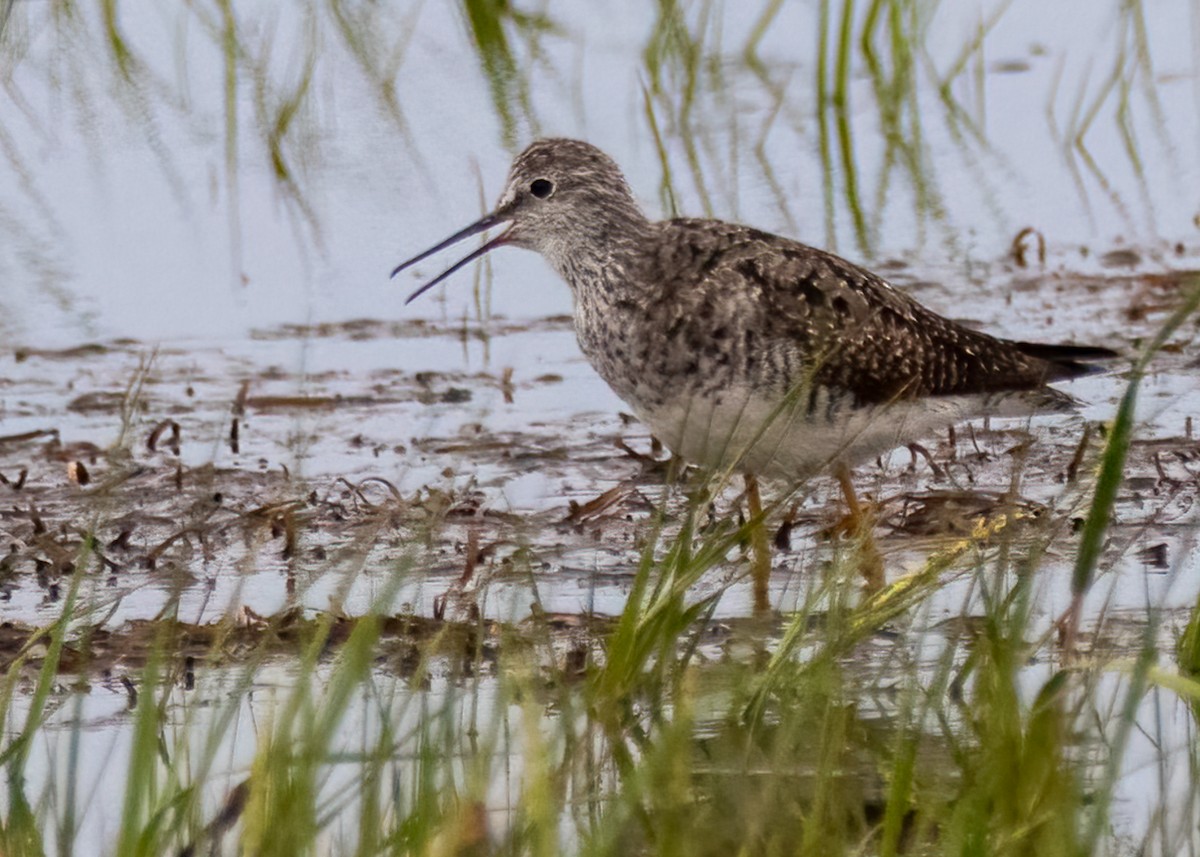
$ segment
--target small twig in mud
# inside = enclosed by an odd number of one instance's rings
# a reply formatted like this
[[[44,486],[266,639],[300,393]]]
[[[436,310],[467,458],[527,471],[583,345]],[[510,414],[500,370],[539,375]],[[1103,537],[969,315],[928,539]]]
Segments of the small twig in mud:
[[[150,452],[156,452],[158,443],[164,432],[170,429],[170,433],[167,446],[173,454],[179,455],[181,443],[181,429],[178,423],[169,418],[160,421],[154,428],[147,439],[147,447]]]
[[[512,382],[513,372],[513,367],[505,367],[502,372],[501,379],[500,388],[502,392],[505,404],[513,404],[514,400],[514,387]]]
[[[115,573],[121,571],[121,566],[107,557],[100,549],[95,540],[94,535],[89,534],[84,537],[88,545],[88,552],[98,560],[98,569],[100,572],[109,571]]]
[[[60,432],[56,429],[42,429],[22,433],[4,436],[0,436],[0,445],[9,444],[15,444],[44,437],[51,437],[57,440]]]
[[[166,550],[170,548],[173,544],[193,531],[194,527],[187,527],[174,533],[162,540],[145,555],[143,559],[144,566],[148,571],[152,571],[156,570],[158,560]]]
[[[138,478],[150,472],[150,468],[136,465],[128,469],[120,470],[115,472],[109,471],[102,481],[92,486],[85,495],[90,497],[103,496],[125,483]]]
[[[231,453],[235,455],[240,454],[240,421],[245,415],[246,404],[250,383],[248,379],[242,382],[236,395],[231,410],[232,418],[229,439]]]
[[[1054,627],[1058,644],[1061,650],[1064,661],[1069,662],[1075,659],[1079,654],[1077,646],[1079,618],[1082,605],[1082,599],[1077,597],[1072,599],[1068,609],[1054,622]]]
[[[378,483],[387,487],[395,500],[398,502],[404,502],[399,490],[393,483],[381,477],[372,476],[365,478],[359,482],[359,488],[368,483]]]
[[[918,455],[924,458],[930,467],[933,474],[936,479],[941,480],[945,478],[945,471],[937,464],[929,450],[920,444],[915,442],[907,445],[908,449],[912,455],[912,469],[915,470]]]
[[[128,708],[132,710],[136,708],[138,700],[138,692],[136,687],[127,675],[122,675],[120,681],[127,693],[128,699]]]
[[[207,851],[214,854],[218,852],[221,838],[238,820],[244,811],[250,792],[250,780],[246,779],[232,789],[227,797],[224,805],[214,819],[200,831],[199,835],[185,846],[179,853],[181,857],[194,857],[202,852],[201,847],[206,839],[212,841]]]
[[[130,549],[129,539],[132,533],[132,528],[125,528],[113,539],[106,545],[106,549],[111,550],[119,549],[120,550],[126,550]]]
[[[373,503],[367,499],[363,491],[363,486],[369,483],[378,483],[385,486],[390,492],[394,500],[398,503],[404,503],[401,493],[393,483],[381,477],[371,476],[363,479],[357,484],[352,483],[344,477],[339,477],[336,481],[348,487],[359,501],[370,510],[379,509],[379,504]]]
[[[251,381],[247,379],[242,382],[236,395],[232,407],[232,414],[236,417],[241,417],[245,415],[246,402]]]
[[[775,550],[783,552],[791,551],[791,533],[796,523],[790,516],[782,521],[773,539],[773,546]]]
[[[983,451],[979,446],[973,425],[969,423],[967,425],[969,437],[975,452],[977,460],[985,461],[990,460],[989,454]]]
[[[651,438],[652,446],[652,455],[639,452],[628,445],[623,438],[617,438],[614,442],[614,446],[630,457],[644,465],[647,472],[664,470],[668,468],[675,459],[674,458],[662,459],[654,456],[655,451],[661,452],[662,448],[655,439]]]
[[[222,495],[218,492],[212,496],[213,503],[196,523],[185,526],[168,536],[148,551],[143,560],[146,568],[152,570],[156,569],[158,558],[178,540],[190,534],[201,539],[250,519],[265,519],[272,522],[278,514],[295,511],[303,506],[303,501],[292,501],[261,506],[237,515],[206,530],[205,526],[211,516],[221,509]]]
[[[283,535],[285,543],[281,555],[282,559],[288,560],[295,556],[297,537],[297,532],[294,515],[292,509],[286,509],[270,520],[271,538],[276,539]]]
[[[8,486],[15,491],[21,490],[25,484],[28,474],[28,468],[22,467],[16,480],[11,482],[0,472],[0,483]]]
[[[302,499],[296,499],[276,503],[266,504],[244,512],[240,517],[265,519],[269,521],[284,513],[297,511],[305,506],[306,500]]]
[[[1152,458],[1158,479],[1158,485],[1161,486],[1175,487],[1179,484],[1178,480],[1170,476],[1162,462],[1160,452],[1154,451]]]
[[[598,517],[611,508],[619,503],[636,489],[632,482],[622,482],[593,499],[582,504],[569,500],[569,511],[562,523],[582,523],[588,520]]]
[[[1018,266],[1023,268],[1028,266],[1026,256],[1027,250],[1026,239],[1032,236],[1036,239],[1037,259],[1039,263],[1044,265],[1046,258],[1046,244],[1045,239],[1041,232],[1031,227],[1025,227],[1019,231],[1014,238],[1010,247],[1010,253]]]
[[[1089,423],[1084,425],[1084,430],[1067,469],[1066,478],[1068,484],[1073,484],[1077,479],[1079,470],[1082,465],[1085,454],[1090,441],[1093,426]]]
[[[465,586],[473,576],[480,556],[478,530],[472,526],[467,533],[466,553],[464,569],[457,582],[458,587]]]
[[[286,395],[282,396],[259,396],[248,398],[245,404],[258,410],[294,409],[305,410],[332,410],[343,404],[353,404],[357,401],[364,401],[350,397],[305,395]]]
[[[298,532],[296,524],[296,519],[294,514],[288,513],[284,515],[285,539],[284,548],[282,552],[282,558],[286,560],[293,558],[296,554],[297,548]]]

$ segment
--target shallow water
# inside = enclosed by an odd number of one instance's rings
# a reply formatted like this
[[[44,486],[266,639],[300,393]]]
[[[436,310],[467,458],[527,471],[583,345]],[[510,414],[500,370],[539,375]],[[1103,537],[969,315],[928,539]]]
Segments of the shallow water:
[[[1149,271],[1189,264],[1200,250],[1199,202],[1183,189],[1200,185],[1200,128],[1192,33],[1172,16],[1144,11],[1151,55],[1139,66],[1130,15],[1081,1],[1046,9],[1020,1],[1006,9],[947,89],[961,112],[951,112],[932,85],[953,71],[980,26],[978,9],[944,8],[926,24],[930,66],[916,72],[911,98],[897,100],[914,154],[904,164],[882,133],[892,126],[861,57],[849,79],[848,139],[854,158],[821,158],[820,127],[812,119],[816,14],[808,4],[785,4],[758,47],[761,70],[739,55],[752,22],[736,4],[719,4],[696,40],[707,64],[697,72],[669,51],[660,63],[643,62],[643,50],[659,30],[645,4],[590,4],[529,45],[518,30],[508,36],[529,108],[516,107],[509,141],[462,20],[446,4],[359,9],[361,40],[352,50],[323,7],[281,17],[267,5],[238,7],[246,44],[262,46],[245,61],[232,105],[238,125],[226,125],[223,58],[204,16],[162,2],[155,11],[122,9],[120,26],[138,61],[128,82],[120,76],[102,28],[82,9],[77,24],[54,23],[45,4],[16,6],[4,36],[5,170],[0,209],[9,236],[0,252],[7,335],[21,345],[58,346],[122,335],[163,342],[192,337],[239,338],[255,328],[371,317],[402,319],[474,315],[469,272],[444,288],[445,300],[401,305],[410,284],[386,281],[393,264],[473,219],[498,193],[512,152],[538,133],[588,138],[615,156],[651,213],[664,213],[663,166],[648,129],[641,86],[650,89],[679,213],[736,218],[869,261],[903,258],[941,286],[947,311],[997,275],[1014,237],[1025,226],[1041,231],[1050,252],[1049,270],[1097,271],[1110,250],[1125,249]],[[535,257],[511,250],[494,258],[493,313],[526,319],[569,312],[567,292]],[[271,121],[312,62],[308,97],[277,148],[288,182],[271,162]],[[366,67],[396,68],[394,114]],[[1004,313],[1003,332],[1020,337],[1031,331],[1019,314]],[[856,237],[851,210],[856,199],[868,227],[865,243]],[[1058,338],[1086,338],[1091,331],[1058,327]],[[693,147],[700,171],[687,167]]]
[[[910,88],[879,85],[864,56],[853,58],[845,114],[820,110],[814,87],[820,48],[815,4],[785,3],[749,59],[743,50],[755,24],[738,3],[688,10],[684,29],[656,26],[651,3],[587,3],[542,33],[506,27],[514,75],[487,68],[453,4],[365,5],[352,13],[349,40],[326,5],[237,4],[244,55],[230,91],[214,24],[203,11],[170,3],[120,7],[119,27],[135,58],[124,74],[92,9],[55,19],[53,4],[16,3],[0,41],[0,476],[4,618],[38,626],[58,617],[69,570],[89,532],[100,552],[85,582],[92,619],[115,629],[176,604],[180,619],[204,624],[241,605],[266,616],[292,604],[361,613],[401,574],[394,610],[430,617],[445,594],[448,614],[521,621],[531,610],[617,614],[658,510],[677,516],[685,494],[645,458],[665,458],[584,361],[573,339],[568,291],[533,254],[505,250],[406,308],[402,301],[443,259],[389,282],[393,265],[471,221],[498,195],[511,155],[538,134],[584,137],[616,157],[649,213],[723,216],[796,237],[871,264],[936,310],[1013,338],[1104,344],[1132,357],[1179,301],[1185,271],[1200,268],[1200,24],[1159,8],[1019,1],[993,10],[946,3],[922,26],[925,47]],[[1083,513],[1092,458],[1069,480],[1083,431],[1111,417],[1125,384],[1121,369],[1071,385],[1078,414],[959,427],[955,437],[922,440],[937,466],[904,450],[858,469],[860,489],[880,500],[878,537],[892,577],[920,567],[935,550],[1014,496],[1031,540],[1055,534],[1040,573],[1038,622],[1048,629],[1068,606],[1074,519]],[[1140,401],[1138,434],[1088,619],[1104,614],[1105,652],[1136,651],[1148,609],[1162,610],[1164,651],[1196,599],[1197,351],[1189,323],[1153,365]],[[821,534],[838,513],[834,485],[822,477],[798,494],[789,549],[778,551],[771,596],[782,611],[801,602],[837,547]],[[715,616],[728,623],[748,614],[750,595],[737,549],[695,592],[722,592]],[[939,639],[978,597],[969,576],[951,576],[919,618]],[[715,517],[737,518],[737,487],[718,496]],[[612,505],[582,517],[572,509],[612,490]],[[1130,797],[1159,788],[1144,775],[1123,783]],[[1011,250],[1023,228],[1034,228],[1023,265]],[[298,112],[286,110],[310,70]],[[885,79],[899,60],[881,52]]]

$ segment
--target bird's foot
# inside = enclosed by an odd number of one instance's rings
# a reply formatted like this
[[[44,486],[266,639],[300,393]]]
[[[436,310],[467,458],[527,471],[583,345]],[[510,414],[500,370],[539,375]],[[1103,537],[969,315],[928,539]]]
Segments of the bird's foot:
[[[861,535],[857,542],[855,550],[859,573],[863,580],[863,588],[869,595],[881,590],[885,585],[884,565],[882,556],[871,533],[867,531]]]
[[[820,531],[820,536],[828,540],[857,538],[865,533],[869,534],[873,528],[876,520],[876,506],[871,500],[858,500],[857,507],[848,511],[836,521]]]
[[[873,530],[876,519],[874,503],[860,501],[856,510],[849,512],[833,524],[821,531],[821,535],[828,540],[846,542],[864,582],[864,589],[869,593],[879,591],[885,583],[883,559],[875,540]]]
[[[746,475],[745,480],[747,505],[749,516],[748,520],[753,591],[754,611],[756,616],[764,616],[770,613],[769,582],[772,569],[771,548],[766,529],[766,522],[757,480],[751,475]]]
[[[842,534],[854,542],[859,572],[864,580],[864,588],[869,593],[878,592],[883,586],[885,581],[883,561],[873,536],[873,529],[876,518],[875,509],[871,503],[860,501],[854,489],[849,468],[843,463],[835,467],[835,474],[843,493],[848,510],[847,515],[834,526],[834,535],[841,528]]]
[[[869,503],[861,503],[857,514],[849,513],[833,524],[821,530],[821,536],[831,541],[845,542],[864,581],[864,588],[869,594],[882,589],[885,581],[883,559],[874,537],[873,530],[876,519],[874,513],[874,506]]]
[[[849,515],[823,531],[827,538],[844,542],[849,554],[864,582],[864,588],[867,593],[874,593],[883,588],[885,581],[883,558],[873,535],[874,516],[867,514],[857,516]]]

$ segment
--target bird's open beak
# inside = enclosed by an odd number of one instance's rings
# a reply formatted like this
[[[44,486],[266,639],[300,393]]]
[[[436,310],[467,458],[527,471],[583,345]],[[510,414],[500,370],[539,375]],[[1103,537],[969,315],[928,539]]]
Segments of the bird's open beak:
[[[400,264],[392,272],[392,277],[414,264],[473,235],[483,232],[508,220],[498,212],[492,212],[431,248]],[[510,229],[484,244],[416,290],[404,302],[409,303],[466,265],[506,242]]]

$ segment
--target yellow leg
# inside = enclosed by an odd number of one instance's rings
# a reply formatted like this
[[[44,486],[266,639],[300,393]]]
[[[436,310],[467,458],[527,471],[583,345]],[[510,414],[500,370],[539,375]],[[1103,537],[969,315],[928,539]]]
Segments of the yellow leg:
[[[882,557],[874,541],[872,530],[873,521],[869,514],[865,512],[859,501],[853,485],[850,470],[845,464],[839,463],[835,469],[835,475],[839,483],[848,507],[847,528],[858,544],[860,572],[864,579],[864,585],[868,592],[878,591],[884,584],[884,571]]]
[[[771,570],[771,553],[758,483],[753,475],[747,474],[745,478],[746,494],[750,521],[751,565],[753,584],[754,611],[756,615],[764,615],[770,612],[769,591],[769,581]]]

